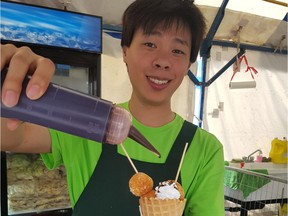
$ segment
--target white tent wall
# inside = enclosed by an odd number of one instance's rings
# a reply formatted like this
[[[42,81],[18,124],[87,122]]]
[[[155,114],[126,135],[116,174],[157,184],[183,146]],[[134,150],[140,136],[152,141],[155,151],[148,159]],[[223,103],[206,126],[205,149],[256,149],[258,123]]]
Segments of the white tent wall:
[[[203,128],[209,131],[217,136],[224,146],[225,160],[229,160],[246,156],[250,153],[259,148],[263,151],[264,156],[268,157],[271,145],[271,141],[276,137],[281,138],[288,136],[288,89],[287,56],[285,55],[256,51],[246,50],[246,55],[249,65],[257,70],[258,74],[254,76],[256,83],[256,88],[240,89],[229,89],[229,84],[233,71],[232,66],[227,70],[206,89],[205,106],[203,118]],[[120,41],[104,34],[104,53],[102,56],[102,97],[117,103],[125,101],[129,99],[131,92],[131,88],[125,64],[123,63],[120,45]],[[173,97],[172,106],[173,110],[189,121],[193,121],[194,111],[194,85],[187,75],[182,84]],[[217,46],[213,46],[211,50],[211,57],[207,69],[207,80],[215,74],[237,53],[236,48],[230,48]],[[245,73],[246,67],[242,60],[241,66],[241,70],[234,76],[233,81],[253,80],[249,71]],[[215,109],[220,112],[217,118],[212,114]],[[219,111],[219,102],[223,102],[223,111]],[[195,70],[195,64],[192,69]]]
[[[264,156],[269,157],[269,153],[271,146],[271,142],[276,136],[280,139],[288,136],[288,87],[287,56],[285,55],[256,51],[246,50],[246,55],[249,65],[257,70],[258,74],[254,76],[256,83],[256,88],[238,89],[229,89],[229,83],[233,73],[232,66],[226,71],[213,83],[206,89],[205,107],[203,121],[203,127],[217,136],[224,146],[225,159],[230,160],[233,158],[241,158],[248,155],[257,149],[262,149]],[[207,72],[208,79],[220,70],[236,53],[237,49],[217,46],[213,46],[211,52]],[[250,72],[245,72],[246,66],[242,61],[240,71],[234,76],[233,81],[244,80],[248,80],[253,81]],[[214,108],[220,112],[217,118],[212,115]],[[223,111],[219,111],[219,104],[221,101],[223,104]]]

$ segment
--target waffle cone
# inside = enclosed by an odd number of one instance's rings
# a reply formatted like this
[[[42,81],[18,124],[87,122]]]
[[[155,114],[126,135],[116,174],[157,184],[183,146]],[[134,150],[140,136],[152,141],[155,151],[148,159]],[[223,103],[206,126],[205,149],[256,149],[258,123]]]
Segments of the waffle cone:
[[[140,209],[142,216],[181,216],[183,213],[185,207],[186,199],[184,200],[172,199],[168,199],[162,200],[153,198],[141,197],[139,203],[140,201]]]

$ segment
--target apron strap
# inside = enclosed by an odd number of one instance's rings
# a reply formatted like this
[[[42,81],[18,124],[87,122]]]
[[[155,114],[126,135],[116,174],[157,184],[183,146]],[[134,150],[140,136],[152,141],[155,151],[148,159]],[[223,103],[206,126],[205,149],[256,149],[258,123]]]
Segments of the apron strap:
[[[184,147],[186,143],[188,143],[187,150],[188,150],[193,139],[195,134],[198,127],[190,122],[189,122],[185,120],[181,129],[181,130],[174,143],[174,145],[177,144],[177,143],[182,145],[179,149],[183,148]],[[181,185],[182,184],[181,177],[181,175],[179,175],[178,181]],[[178,170],[178,164],[179,166],[180,159],[178,161],[177,168]],[[181,153],[181,157],[182,156],[182,152],[180,151],[176,151],[180,153]],[[176,175],[176,172],[175,173]]]

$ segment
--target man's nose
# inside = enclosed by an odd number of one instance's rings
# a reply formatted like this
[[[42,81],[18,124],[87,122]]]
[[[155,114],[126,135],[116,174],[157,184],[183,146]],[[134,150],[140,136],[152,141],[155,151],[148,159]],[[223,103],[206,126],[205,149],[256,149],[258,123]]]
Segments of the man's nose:
[[[156,68],[161,69],[168,70],[170,67],[168,65],[159,63],[156,63],[154,64]]]
[[[159,69],[166,70],[170,69],[171,65],[169,59],[167,55],[163,55],[162,53],[162,55],[157,57],[154,61],[153,64],[155,68]]]

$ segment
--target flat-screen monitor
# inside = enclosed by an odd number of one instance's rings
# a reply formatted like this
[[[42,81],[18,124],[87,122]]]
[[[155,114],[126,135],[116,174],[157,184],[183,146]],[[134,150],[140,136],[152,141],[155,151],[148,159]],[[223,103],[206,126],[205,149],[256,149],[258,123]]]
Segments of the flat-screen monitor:
[[[98,16],[90,15],[68,11],[27,4],[5,1],[1,1],[1,40],[28,43],[38,45],[57,47],[82,51],[93,53],[102,53],[102,17]]]

